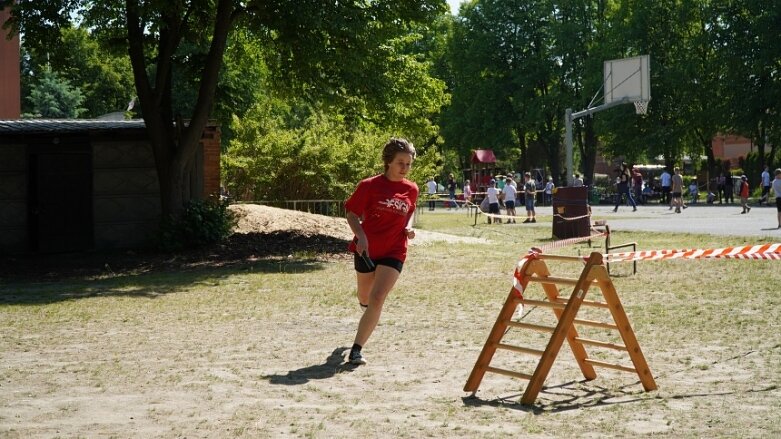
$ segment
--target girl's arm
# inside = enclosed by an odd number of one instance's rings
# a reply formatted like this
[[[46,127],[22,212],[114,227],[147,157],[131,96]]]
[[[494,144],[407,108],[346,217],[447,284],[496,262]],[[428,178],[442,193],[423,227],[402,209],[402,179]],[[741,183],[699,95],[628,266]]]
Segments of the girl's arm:
[[[360,255],[365,252],[368,257],[368,241],[365,233],[362,227],[360,218],[354,213],[348,210],[347,215],[347,221],[349,226],[356,237],[356,252]]]
[[[405,228],[405,231],[408,239],[414,239],[415,237],[415,232],[413,228],[413,221],[415,213],[413,211],[413,213],[409,218]]]

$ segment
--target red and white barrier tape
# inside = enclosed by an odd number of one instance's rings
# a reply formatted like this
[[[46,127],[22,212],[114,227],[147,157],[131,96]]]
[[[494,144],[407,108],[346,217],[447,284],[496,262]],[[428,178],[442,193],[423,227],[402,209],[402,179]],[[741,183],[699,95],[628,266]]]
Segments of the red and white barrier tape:
[[[736,259],[759,260],[781,260],[781,243],[770,243],[768,244],[752,245],[711,249],[651,250],[605,254],[603,261],[607,263],[640,261],[645,260],[651,261],[673,259]],[[526,264],[542,253],[542,248],[533,248],[529,253],[520,259],[516,266],[513,277],[513,290],[521,301],[523,301],[523,286],[521,282]],[[544,248],[555,248],[564,246],[567,241],[581,240],[584,238],[573,238],[568,240],[556,241],[553,246],[544,246]],[[584,263],[589,257],[583,257]],[[560,241],[563,245],[555,245]],[[591,235],[596,238],[601,235]]]
[[[771,244],[752,245],[736,247],[729,247],[717,249],[691,249],[669,250],[658,250],[627,252],[608,254],[604,255],[604,259],[606,263],[621,262],[628,262],[646,260],[687,259],[743,259],[766,260],[781,260],[781,243],[773,243]]]

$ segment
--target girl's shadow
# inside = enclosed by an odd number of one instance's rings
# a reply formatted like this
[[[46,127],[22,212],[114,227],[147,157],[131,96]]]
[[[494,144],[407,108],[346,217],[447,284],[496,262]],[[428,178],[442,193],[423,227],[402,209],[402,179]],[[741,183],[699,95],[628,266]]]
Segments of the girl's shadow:
[[[357,366],[344,362],[344,354],[350,348],[346,347],[338,347],[328,356],[323,364],[313,365],[290,371],[284,375],[275,374],[262,376],[272,384],[293,385],[305,384],[311,380],[330,378],[340,373],[353,371]]]

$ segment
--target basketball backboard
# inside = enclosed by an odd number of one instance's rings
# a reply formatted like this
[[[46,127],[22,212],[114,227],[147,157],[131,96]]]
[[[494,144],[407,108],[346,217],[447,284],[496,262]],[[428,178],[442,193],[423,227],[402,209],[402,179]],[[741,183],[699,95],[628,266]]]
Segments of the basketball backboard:
[[[605,61],[604,64],[604,103],[609,104],[615,101],[646,101],[650,100],[649,55],[643,55],[629,58]]]

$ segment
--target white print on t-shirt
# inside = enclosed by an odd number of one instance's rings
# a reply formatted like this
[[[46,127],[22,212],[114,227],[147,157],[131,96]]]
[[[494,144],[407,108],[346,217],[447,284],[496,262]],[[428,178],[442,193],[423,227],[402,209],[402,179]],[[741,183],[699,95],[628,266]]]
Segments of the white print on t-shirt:
[[[400,199],[394,198],[389,198],[385,201],[380,203],[388,208],[400,214],[405,215],[409,212],[409,205],[404,201]]]

